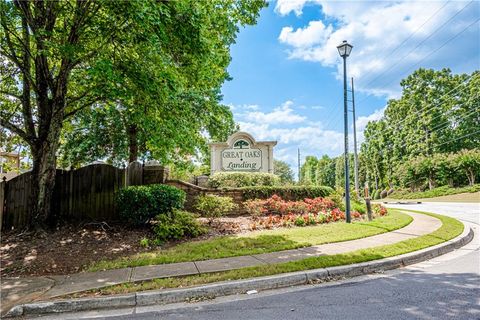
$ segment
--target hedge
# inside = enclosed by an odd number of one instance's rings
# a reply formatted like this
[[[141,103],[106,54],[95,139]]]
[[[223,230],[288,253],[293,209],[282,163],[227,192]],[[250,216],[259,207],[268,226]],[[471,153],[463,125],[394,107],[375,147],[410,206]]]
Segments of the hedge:
[[[211,176],[208,181],[208,185],[213,188],[234,188],[256,186],[274,186],[280,184],[280,178],[276,175],[271,173],[251,172],[218,172]]]
[[[184,205],[186,195],[184,191],[174,187],[166,185],[154,184],[155,185],[133,186],[127,187],[118,191],[116,195],[116,204],[121,219],[137,226],[145,224],[150,220],[159,214],[170,215],[174,209],[182,209]]]
[[[330,187],[326,186],[260,186],[256,187],[244,187],[238,189],[243,191],[243,195],[245,200],[254,199],[263,199],[271,197],[275,194],[286,200],[301,200],[307,198],[325,197],[334,194],[334,190]]]

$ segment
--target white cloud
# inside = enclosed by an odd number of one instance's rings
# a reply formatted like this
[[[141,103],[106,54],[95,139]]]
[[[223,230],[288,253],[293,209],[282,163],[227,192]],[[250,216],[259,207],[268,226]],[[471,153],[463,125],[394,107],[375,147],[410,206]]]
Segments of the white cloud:
[[[390,97],[395,97],[399,92],[399,81],[421,66],[438,68],[448,66],[456,72],[471,72],[477,68],[480,49],[479,41],[470,41],[479,38],[480,32],[478,21],[457,38],[444,47],[435,55],[435,51],[473,22],[477,20],[480,2],[438,2],[402,1],[373,2],[369,1],[330,1],[318,0],[302,1],[278,0],[276,10],[281,16],[293,12],[299,16],[307,3],[319,6],[325,16],[324,20],[311,21],[304,27],[295,30],[288,25],[280,31],[279,41],[289,47],[288,53],[290,58],[318,62],[325,66],[337,67],[337,78],[341,79],[343,72],[341,59],[338,55],[336,46],[346,39],[354,46],[351,56],[348,61],[348,75],[356,78],[356,86],[357,90]],[[452,21],[448,20],[465,7]],[[462,59],[455,59],[459,54],[463,54]]]
[[[372,121],[376,121],[381,119],[383,117],[386,107],[383,107],[383,108],[375,110],[373,113],[367,116],[362,116],[357,118],[356,122],[357,136],[357,146],[359,150],[361,145],[364,141],[364,132],[368,123]],[[349,140],[353,142],[353,137]],[[352,147],[353,149],[353,145],[352,143]]]
[[[292,27],[284,27],[281,32],[279,36],[280,41],[296,48],[301,48],[308,47],[319,44],[326,41],[332,32],[333,28],[330,24],[327,28],[322,21],[310,21],[308,26],[304,28],[299,28],[294,31]]]
[[[336,154],[341,152],[341,146],[343,142],[342,133],[331,130],[325,130],[321,122],[313,122],[307,121],[306,117],[295,113],[293,109],[293,101],[287,101],[280,106],[276,108],[271,112],[266,112],[257,111],[240,114],[236,114],[236,118],[240,126],[241,130],[251,133],[257,140],[277,140],[280,146],[301,146],[309,149],[316,150],[316,153],[321,153]],[[316,108],[320,108],[320,106],[312,106]],[[294,128],[290,124],[296,124]]]
[[[284,103],[279,107],[275,108],[272,112],[262,112],[258,111],[235,114],[235,117],[242,131],[248,132],[254,136],[256,140],[260,141],[271,140],[276,140],[278,143],[274,151],[274,157],[287,162],[295,173],[297,172],[297,150],[300,148],[302,160],[308,155],[313,155],[319,157],[326,154],[332,157],[340,155],[344,152],[344,135],[343,131],[326,130],[321,122],[312,122],[306,121],[305,117],[299,115],[294,112],[294,103],[289,100]],[[376,110],[370,115],[358,117],[357,122],[357,142],[359,148],[363,138],[363,132],[368,122],[380,119],[383,115],[385,108]],[[351,125],[349,137],[349,151],[353,153],[353,134]],[[299,119],[295,126],[291,126],[292,122],[286,121],[286,118]],[[321,108],[321,106],[308,106],[307,110],[313,108]],[[241,107],[245,110],[245,105]],[[237,111],[240,107],[236,106]],[[257,106],[260,111],[261,107]]]
[[[275,108],[272,112],[266,113],[259,111],[250,112],[246,114],[246,119],[253,122],[261,124],[287,124],[300,123],[305,121],[306,117],[296,114],[292,111],[294,111],[291,107],[294,103],[291,101],[286,101],[282,106]]]
[[[293,145],[307,149],[312,150],[313,154],[338,154],[342,152],[343,140],[343,133],[338,132],[331,130],[323,130],[321,124],[303,126],[292,128],[285,128],[273,127],[272,124],[239,121],[239,123],[241,130],[251,133],[257,140],[277,140],[280,146],[285,145]]]
[[[275,11],[281,15],[286,15],[291,12],[293,11],[298,16],[302,15],[302,11],[304,4],[309,0],[278,0],[275,9]]]
[[[244,109],[251,110],[258,110],[259,108],[259,106],[257,105],[246,105],[245,104]]]
[[[344,17],[352,17],[358,16],[364,11],[365,1],[343,1],[319,0],[278,0],[275,9],[276,12],[281,15],[284,16],[290,13],[290,12],[294,12],[296,16],[300,16],[302,14],[303,8],[306,4],[322,5],[322,10],[326,15],[331,16],[337,15]],[[373,1],[367,1],[370,6],[378,4]]]
[[[338,132],[331,130],[326,130],[322,129],[322,125],[318,123],[314,125],[308,125],[292,128],[279,127],[273,123],[267,124],[265,123],[247,122],[239,121],[240,130],[251,133],[257,140],[276,140],[278,143],[274,150],[274,158],[285,161],[290,165],[296,177],[297,175],[297,150],[300,148],[302,163],[305,156],[310,155],[320,156],[324,154],[331,156],[337,156],[343,152],[343,133]]]
[[[376,121],[382,118],[384,114],[386,107],[376,110],[371,114],[367,116],[362,116],[357,118],[356,123],[356,125],[357,131],[362,132],[364,131],[367,125],[370,121]]]

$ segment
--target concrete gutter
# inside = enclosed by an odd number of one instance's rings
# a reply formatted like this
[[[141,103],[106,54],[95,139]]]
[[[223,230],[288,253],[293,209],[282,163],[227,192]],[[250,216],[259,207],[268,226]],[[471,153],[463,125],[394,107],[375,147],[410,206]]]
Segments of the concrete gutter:
[[[469,243],[475,237],[472,229],[464,224],[464,230],[462,234],[453,239],[434,246],[417,251],[393,257],[356,264],[310,270],[248,279],[222,282],[188,288],[140,292],[131,294],[100,297],[62,300],[24,304],[13,307],[4,317],[15,317],[27,315],[35,315],[52,313],[75,312],[90,310],[139,306],[144,306],[156,304],[165,304],[183,302],[189,300],[203,298],[211,298],[236,294],[243,294],[250,290],[267,290],[332,280],[369,274],[397,268],[421,262],[448,253]]]
[[[422,202],[420,201],[384,201],[381,203],[386,204],[403,204],[407,205],[412,204],[422,204]]]

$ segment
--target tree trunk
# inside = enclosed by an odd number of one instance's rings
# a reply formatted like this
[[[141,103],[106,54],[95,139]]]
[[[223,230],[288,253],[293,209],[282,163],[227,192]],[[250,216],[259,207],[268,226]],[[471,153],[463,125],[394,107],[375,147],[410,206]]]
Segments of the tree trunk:
[[[63,118],[63,112],[57,111],[53,117],[47,134],[43,141],[38,141],[32,148],[33,165],[32,172],[32,228],[37,229],[42,229],[46,227],[48,223],[52,222],[53,214],[51,210],[52,198],[55,184],[56,168],[56,154],[59,145],[59,141]],[[53,111],[59,109],[52,107]]]
[[[475,181],[475,175],[473,171],[474,170],[468,170],[467,168],[467,176],[469,181],[469,185],[471,186],[474,185]]]
[[[137,127],[134,123],[128,127],[129,147],[129,163],[136,161],[138,158],[138,144],[137,131]]]
[[[433,177],[431,176],[428,177],[429,190],[431,190],[435,188],[435,182]]]

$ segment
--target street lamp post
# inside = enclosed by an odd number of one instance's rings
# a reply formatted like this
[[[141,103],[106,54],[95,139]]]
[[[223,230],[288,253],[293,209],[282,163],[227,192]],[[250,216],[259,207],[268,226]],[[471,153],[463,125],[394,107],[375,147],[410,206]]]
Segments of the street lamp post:
[[[350,54],[353,47],[352,45],[348,44],[346,40],[344,40],[343,43],[338,46],[337,47],[339,54],[343,59],[344,83],[344,132],[345,146],[344,148],[345,152],[344,156],[345,160],[345,192],[346,222],[349,223],[351,222],[350,207],[350,202],[349,179],[349,173],[348,156],[349,158],[348,149],[348,118],[347,95],[347,83],[346,60]]]

